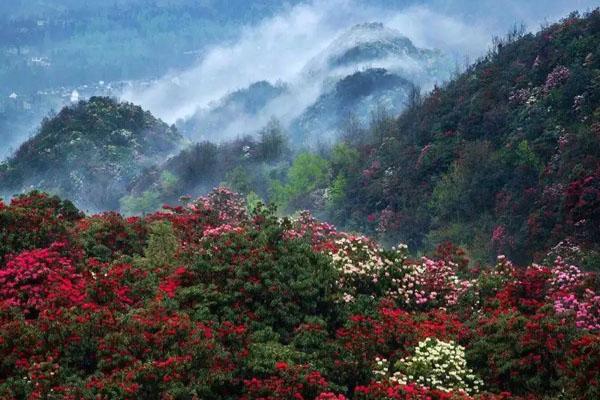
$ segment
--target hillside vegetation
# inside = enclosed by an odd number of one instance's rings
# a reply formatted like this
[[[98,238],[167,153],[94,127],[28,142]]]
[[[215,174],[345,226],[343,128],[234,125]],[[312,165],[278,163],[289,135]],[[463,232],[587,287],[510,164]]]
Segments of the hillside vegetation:
[[[475,261],[491,262],[497,254],[505,254],[521,264],[541,260],[551,250],[589,269],[600,269],[600,48],[600,12],[596,10],[583,16],[573,15],[532,35],[516,30],[497,43],[491,52],[447,84],[422,97],[412,84],[383,70],[368,69],[340,80],[331,92],[321,97],[288,131],[274,120],[255,136],[243,136],[216,144],[205,142],[192,144],[176,155],[181,139],[178,133],[137,107],[97,97],[69,108],[43,123],[39,134],[21,147],[0,170],[3,192],[9,194],[38,187],[65,196],[81,206],[94,210],[110,209],[136,213],[153,211],[165,202],[174,203],[183,195],[198,196],[221,182],[251,199],[276,203],[283,214],[307,209],[345,229],[375,236],[387,245],[405,241],[414,252],[429,251],[444,240],[462,245]],[[265,82],[230,95],[206,123],[227,120],[225,111],[264,106],[276,89]],[[329,145],[325,134],[320,134],[323,143],[309,147],[293,127],[322,125],[341,126],[341,140]],[[379,99],[405,103],[406,110],[398,117],[390,116],[370,103],[374,86],[381,87]],[[358,102],[372,108],[372,124],[365,128],[355,117],[343,122],[338,109],[352,110]]]
[[[523,34],[517,30],[503,40],[498,40],[493,51],[446,85],[435,89],[426,97],[412,96],[408,109],[397,118],[382,117],[376,119],[367,132],[348,130],[346,140],[324,156],[330,160],[329,179],[322,187],[329,195],[329,207],[319,210],[329,219],[348,228],[379,235],[385,242],[405,241],[413,248],[427,249],[444,240],[462,244],[478,259],[489,260],[496,254],[507,254],[520,262],[539,259],[547,249],[558,245],[557,251],[576,253],[590,265],[600,266],[597,250],[600,239],[600,32],[600,12],[596,10],[585,16],[573,15],[535,34]],[[348,157],[340,164],[339,154],[343,149]]]
[[[62,195],[92,210],[116,209],[119,205],[119,199],[126,194],[131,180],[145,167],[151,166],[175,153],[184,142],[178,132],[139,107],[128,103],[122,103],[106,98],[94,97],[89,100],[63,109],[57,116],[43,121],[38,133],[19,148],[13,156],[0,166],[1,191],[11,194],[36,188]]]

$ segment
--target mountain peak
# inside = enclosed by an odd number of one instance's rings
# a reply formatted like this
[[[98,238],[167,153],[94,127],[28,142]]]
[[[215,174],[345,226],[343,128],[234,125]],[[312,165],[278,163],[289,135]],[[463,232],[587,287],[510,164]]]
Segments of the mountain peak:
[[[61,110],[56,116],[44,120],[37,134],[22,145],[0,170],[0,180],[4,185],[3,189],[14,192],[23,191],[31,186],[69,197],[79,204],[95,209],[118,208],[118,199],[125,192],[128,182],[145,167],[163,161],[183,145],[183,138],[177,131],[138,106],[106,97],[93,97],[86,101],[80,101]]]

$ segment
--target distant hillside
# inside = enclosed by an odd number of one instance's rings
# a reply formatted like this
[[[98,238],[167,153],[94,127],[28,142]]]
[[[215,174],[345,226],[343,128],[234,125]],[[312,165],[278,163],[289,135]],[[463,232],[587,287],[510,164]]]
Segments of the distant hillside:
[[[264,199],[268,199],[271,179],[288,168],[288,162],[292,154],[287,145],[287,138],[277,121],[273,121],[255,136],[245,136],[234,140],[215,143],[207,141],[191,144],[162,164],[147,168],[133,180],[129,188],[129,194],[121,199],[121,210],[127,213],[137,214],[156,210],[166,203],[175,203],[182,196],[194,196],[206,193],[214,187],[223,184],[236,189],[245,195],[259,196]]]
[[[266,107],[270,101],[287,92],[286,85],[274,85],[266,81],[258,81],[245,88],[241,89],[229,94],[207,109],[198,110],[194,115],[178,123],[178,128],[188,136],[197,140],[217,139],[225,140],[230,132],[225,131],[234,120],[241,122],[228,130],[237,129],[236,135],[252,132],[245,132],[244,120],[252,119]]]
[[[411,40],[396,30],[385,27],[382,23],[362,23],[354,26],[333,39],[329,45],[306,63],[300,72],[287,81],[275,84],[264,81],[259,81],[231,93],[198,110],[191,116],[179,122],[178,126],[185,135],[197,141],[206,140],[222,141],[253,133],[261,128],[273,117],[281,121],[283,127],[290,131],[292,142],[307,145],[337,139],[345,123],[352,118],[366,126],[374,110],[384,109],[393,115],[401,112],[406,105],[409,93],[415,88],[429,89],[433,86],[450,78],[454,63],[440,51],[415,47]]]
[[[324,93],[296,119],[292,123],[290,130],[294,141],[299,144],[305,143],[307,139],[311,141],[317,138],[324,141],[334,141],[345,122],[353,117],[362,122],[366,122],[370,119],[371,115],[380,109],[387,110],[391,112],[403,109],[410,92],[415,89],[414,84],[401,76],[389,72],[382,68],[373,68],[357,72],[342,79],[336,83],[333,89]]]
[[[600,10],[583,17],[574,15],[536,34],[524,35],[517,31],[500,41],[492,52],[446,86],[436,89],[422,102],[415,98],[409,108],[396,120],[382,120],[373,125],[370,142],[356,146],[362,164],[341,175],[332,170],[331,189],[336,188],[337,199],[332,218],[348,227],[379,234],[390,242],[403,241],[417,249],[447,239],[466,246],[481,259],[504,252],[521,262],[541,255],[554,245],[557,252],[587,254],[589,261],[600,265],[597,249],[600,242],[600,46]]]
[[[184,141],[178,132],[139,107],[128,103],[119,103],[108,98],[94,97],[89,100],[64,109],[54,117],[43,121],[37,135],[23,144],[9,160],[0,166],[0,191],[11,194],[34,188],[49,191],[69,198],[82,207],[93,210],[116,209],[130,182],[143,168],[165,160],[171,154],[175,153]]]

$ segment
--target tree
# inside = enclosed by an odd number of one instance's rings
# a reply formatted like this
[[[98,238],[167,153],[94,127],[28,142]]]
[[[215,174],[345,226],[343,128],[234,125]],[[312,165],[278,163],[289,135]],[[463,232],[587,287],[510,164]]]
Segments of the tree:
[[[144,252],[145,257],[148,259],[153,266],[161,266],[170,265],[173,261],[178,248],[178,241],[170,222],[162,221],[153,222],[149,227],[150,233],[148,240],[147,246]]]
[[[284,209],[292,205],[299,206],[295,208],[301,208],[306,202],[306,196],[318,188],[323,187],[327,184],[329,177],[329,164],[327,160],[317,155],[306,152],[303,152],[297,156],[287,173],[287,183],[284,185],[277,181],[272,182],[271,189],[275,202],[279,203]]]
[[[288,149],[286,137],[278,120],[272,119],[265,128],[263,128],[259,134],[258,153],[259,158],[263,161],[274,161],[280,158]]]

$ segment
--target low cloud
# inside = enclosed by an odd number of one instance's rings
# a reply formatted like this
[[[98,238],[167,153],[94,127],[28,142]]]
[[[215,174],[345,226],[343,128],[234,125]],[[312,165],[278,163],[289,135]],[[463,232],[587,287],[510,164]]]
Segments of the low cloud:
[[[170,74],[146,89],[139,90],[133,89],[123,94],[125,99],[138,103],[148,108],[169,122],[188,116],[201,107],[206,107],[212,102],[233,91],[247,86],[256,81],[265,80],[273,82],[278,80],[293,81],[298,75],[308,60],[320,52],[344,25],[343,21],[356,21],[358,16],[353,13],[348,1],[333,0],[307,5],[299,5],[263,22],[257,26],[245,28],[237,42],[212,48],[197,65],[183,72]]]
[[[483,0],[479,2],[433,0],[429,2],[405,2],[403,7],[381,5],[390,3],[383,1],[369,2],[358,0],[316,0],[288,8],[283,12],[256,25],[244,28],[237,41],[220,45],[208,50],[195,66],[183,71],[173,72],[143,88],[135,86],[123,93],[123,98],[143,106],[170,123],[193,115],[196,111],[207,108],[227,94],[261,80],[286,82],[292,89],[291,94],[269,106],[266,112],[279,116],[292,114],[318,95],[317,82],[308,82],[301,72],[308,63],[330,45],[338,35],[357,23],[379,21],[390,27],[398,30],[420,47],[440,49],[454,57],[457,63],[462,63],[465,58],[472,60],[486,52],[494,35],[502,35],[516,23],[524,22],[530,30],[537,30],[544,21],[552,22],[575,8],[583,10],[591,6],[592,1],[579,1],[563,2],[558,0],[546,2],[499,1]],[[241,121],[232,122],[232,130],[241,128],[254,129],[270,117],[264,112],[255,119],[246,117]]]

